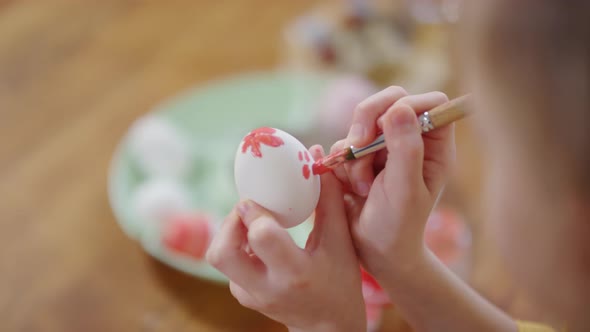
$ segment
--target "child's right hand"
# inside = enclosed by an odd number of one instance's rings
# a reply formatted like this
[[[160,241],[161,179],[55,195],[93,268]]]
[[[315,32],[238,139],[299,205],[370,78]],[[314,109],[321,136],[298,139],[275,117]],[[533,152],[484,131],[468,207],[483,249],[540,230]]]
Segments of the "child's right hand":
[[[384,132],[387,150],[349,163],[335,171],[338,178],[350,187],[351,191],[347,199],[352,236],[359,255],[366,268],[379,279],[386,278],[420,260],[427,251],[423,239],[424,228],[429,214],[439,195],[455,157],[454,128],[450,126],[422,135],[416,115],[448,101],[444,93],[434,92],[417,95],[408,95],[401,87],[390,87],[366,99],[354,111],[353,121],[348,138],[335,144],[331,152],[351,145],[363,146],[374,140],[379,129]]]

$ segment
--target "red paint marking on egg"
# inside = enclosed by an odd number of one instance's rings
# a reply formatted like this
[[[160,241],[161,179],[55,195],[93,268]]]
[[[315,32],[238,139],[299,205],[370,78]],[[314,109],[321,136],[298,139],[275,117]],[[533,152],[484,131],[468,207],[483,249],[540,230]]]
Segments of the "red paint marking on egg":
[[[310,162],[310,159],[309,154],[306,150],[304,153],[305,159],[307,162]]]
[[[305,179],[309,179],[310,177],[311,171],[309,165],[305,164],[304,166],[303,164],[302,172]]]
[[[255,157],[262,158],[262,154],[260,149],[262,144],[266,145],[270,147],[278,147],[284,145],[284,141],[280,137],[273,135],[276,131],[275,129],[267,127],[262,127],[252,131],[244,137],[243,142],[242,149],[242,153],[246,153],[250,147],[253,156]]]
[[[299,161],[303,161],[303,156],[301,151],[298,152],[298,157]]]

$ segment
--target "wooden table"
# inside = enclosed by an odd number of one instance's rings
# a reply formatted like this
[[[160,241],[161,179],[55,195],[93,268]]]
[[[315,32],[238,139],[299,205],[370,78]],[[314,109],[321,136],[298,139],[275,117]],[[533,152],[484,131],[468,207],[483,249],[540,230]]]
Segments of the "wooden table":
[[[131,122],[160,101],[192,85],[244,71],[273,68],[278,60],[282,25],[311,6],[313,1],[234,0],[230,1],[100,1],[5,1],[0,4],[0,226],[0,331],[283,331],[284,327],[242,307],[230,295],[228,289],[186,276],[152,260],[118,228],[107,201],[106,175],[112,152]],[[397,319],[389,315],[383,331],[405,330]]]

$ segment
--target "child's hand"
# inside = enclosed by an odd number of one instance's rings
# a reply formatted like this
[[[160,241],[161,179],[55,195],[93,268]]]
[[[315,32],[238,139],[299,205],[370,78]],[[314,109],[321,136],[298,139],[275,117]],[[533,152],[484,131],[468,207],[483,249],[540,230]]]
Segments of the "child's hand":
[[[351,220],[351,232],[360,257],[368,270],[378,278],[391,275],[382,270],[390,268],[403,268],[405,264],[410,264],[420,258],[426,251],[423,239],[424,228],[429,214],[442,188],[451,165],[455,159],[454,130],[453,125],[422,135],[417,120],[417,115],[447,101],[447,97],[443,93],[435,92],[418,95],[409,95],[400,87],[390,87],[370,97],[359,105],[355,111],[351,128],[348,138],[336,144],[331,150],[340,149],[348,145],[363,146],[375,139],[378,130],[382,130],[385,136],[387,149],[378,153],[347,164],[335,172],[339,179],[350,186],[351,194],[346,196]]]
[[[291,331],[361,331],[365,329],[365,316],[362,296],[359,264],[353,248],[347,222],[341,185],[333,174],[324,174],[321,179],[322,190],[316,213],[315,226],[304,249],[299,248],[288,234],[265,209],[249,201],[239,203],[226,219],[220,231],[214,239],[207,253],[207,260],[230,278],[230,290],[242,305],[256,310],[288,326]],[[313,147],[312,153],[316,159],[322,156],[321,148]]]

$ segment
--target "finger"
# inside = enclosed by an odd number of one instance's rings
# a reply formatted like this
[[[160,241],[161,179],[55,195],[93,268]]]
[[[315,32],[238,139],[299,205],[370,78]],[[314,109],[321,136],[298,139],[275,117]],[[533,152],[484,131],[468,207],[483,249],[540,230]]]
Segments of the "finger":
[[[314,232],[313,229],[311,233],[310,233],[306,242],[305,248],[308,252],[312,252],[316,249],[319,244],[319,240],[318,233],[320,232]],[[315,161],[324,156],[323,148],[320,146],[311,146],[310,151]],[[335,150],[335,146],[338,142],[332,147],[331,153]],[[341,169],[345,174],[344,169],[340,167],[336,169]],[[316,219],[315,214],[314,215],[314,219]],[[315,227],[315,221],[314,223],[314,229]]]
[[[278,223],[269,212],[253,202],[249,201],[243,201],[238,206],[239,215],[247,226],[248,230],[247,235],[248,242],[253,252],[264,264],[271,273],[280,273],[291,274],[297,272],[304,266],[306,257],[304,252],[295,243],[287,231],[282,227]]]
[[[353,118],[347,141],[348,145],[359,147],[365,146],[377,137],[377,119],[392,105],[401,98],[407,95],[407,92],[401,87],[392,86],[387,88],[363,101],[358,105],[353,114]],[[372,154],[358,160],[347,163],[345,167],[354,191],[359,195],[366,197],[370,190],[371,185],[374,180],[374,174],[372,166],[374,157]]]
[[[247,229],[245,228],[234,209],[226,218],[222,226],[217,234],[213,239],[206,254],[206,260],[213,266],[228,277],[231,280],[245,287],[252,287],[258,284],[259,280],[264,276],[264,268],[257,259],[249,256],[243,249],[244,244],[246,240]]]
[[[357,160],[347,162],[344,166],[344,168],[351,183],[352,188],[355,193],[363,197],[367,197],[369,193],[372,184],[375,178],[375,174],[373,168],[373,163],[375,158],[375,154],[369,154]]]
[[[314,161],[316,161],[324,157],[323,147],[320,145],[314,145],[309,148],[309,151]]]
[[[431,195],[437,196],[441,190],[455,162],[456,156],[455,133],[455,124],[450,125],[436,130],[440,138],[424,137],[424,169],[423,174],[425,183]]]
[[[347,172],[343,165],[333,168],[332,172],[336,177],[343,185],[343,186],[346,191],[352,191],[352,186],[349,179]],[[346,140],[340,140],[333,145],[330,150],[330,154],[341,151],[346,147]]]
[[[237,284],[231,281],[230,282],[229,287],[231,293],[236,300],[243,306],[254,310],[258,307],[258,303],[254,297],[249,293]]]
[[[383,121],[383,127],[388,155],[385,170],[385,184],[396,187],[392,188],[392,192],[401,193],[408,195],[417,191],[420,184],[423,184],[423,161],[424,147],[421,133],[415,113],[410,107],[404,104],[393,106],[391,111],[386,114]]]
[[[447,95],[442,92],[436,91],[421,94],[404,96],[395,102],[393,106],[404,104],[410,107],[417,114],[421,114],[434,108],[449,101]],[[441,134],[439,130],[435,130],[424,134],[425,136],[436,137],[440,137]],[[378,128],[382,128],[382,121],[383,115],[377,120]]]
[[[340,183],[332,173],[322,174],[321,181],[321,188],[320,198],[315,213],[315,224],[312,233],[318,240],[319,246],[329,251],[341,251],[347,243],[350,243],[350,235],[344,203],[344,194]]]
[[[408,94],[403,88],[396,86],[391,86],[367,98],[358,105],[353,112],[353,117],[350,130],[347,139],[349,144],[360,147],[368,144],[376,137],[376,122],[380,115],[386,112],[388,108],[401,98]]]
[[[423,171],[424,181],[430,192],[437,195],[443,185],[447,175],[451,168],[455,158],[454,129],[454,125],[450,125],[424,134],[422,135],[424,143],[424,167]],[[443,92],[429,92],[429,93],[407,96],[400,98],[394,105],[394,107],[402,104],[409,105],[418,115],[448,101],[448,97]],[[380,127],[381,125],[383,116],[378,121]]]

